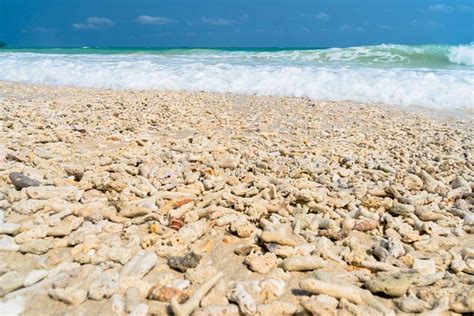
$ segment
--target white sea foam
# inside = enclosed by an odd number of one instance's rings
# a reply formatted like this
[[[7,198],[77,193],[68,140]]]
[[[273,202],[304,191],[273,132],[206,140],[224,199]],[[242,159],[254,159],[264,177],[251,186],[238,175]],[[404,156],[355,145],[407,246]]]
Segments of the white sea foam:
[[[213,51],[191,54],[158,55],[148,54],[74,54],[0,53],[0,80],[28,83],[107,88],[154,89],[206,91],[266,95],[304,96],[320,100],[349,100],[369,102],[381,102],[389,104],[406,106],[415,105],[436,108],[458,109],[463,108],[472,108],[474,104],[474,72],[472,68],[462,69],[436,69],[353,66],[349,63],[345,64],[315,63],[301,60],[291,61],[292,57],[305,51],[271,52],[235,53]],[[334,58],[344,59],[350,58],[348,50],[342,51],[339,57],[337,49],[332,49],[330,55]],[[252,54],[262,58],[266,55],[271,61],[254,60]],[[357,49],[354,55],[368,54],[365,49]]]
[[[474,44],[469,44],[471,45],[461,45],[450,49],[449,58],[450,61],[454,63],[466,65],[474,65]]]

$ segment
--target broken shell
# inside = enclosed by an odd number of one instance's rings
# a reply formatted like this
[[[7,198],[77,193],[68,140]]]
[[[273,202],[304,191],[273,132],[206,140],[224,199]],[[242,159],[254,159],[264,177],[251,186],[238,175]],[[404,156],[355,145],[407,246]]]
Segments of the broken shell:
[[[174,230],[177,231],[179,231],[184,224],[184,222],[183,220],[178,218],[172,217],[169,221],[169,227]]]
[[[150,289],[150,290],[147,297],[152,300],[157,300],[163,302],[171,302],[172,297],[177,297],[178,302],[181,304],[185,302],[189,297],[183,291],[176,288],[165,286],[159,284],[154,286]]]
[[[356,230],[364,232],[372,230],[378,227],[379,224],[378,221],[373,219],[368,218],[356,222],[355,227],[354,225],[354,230]]]

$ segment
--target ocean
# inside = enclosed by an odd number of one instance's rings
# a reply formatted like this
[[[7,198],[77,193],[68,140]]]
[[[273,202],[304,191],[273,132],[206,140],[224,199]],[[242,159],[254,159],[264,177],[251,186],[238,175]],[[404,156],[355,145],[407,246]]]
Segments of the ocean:
[[[393,105],[462,110],[474,108],[474,44],[453,46],[443,45],[430,45],[414,46],[386,44],[382,45],[340,48],[225,48],[211,49],[179,48],[41,48],[0,48],[0,80],[23,83],[69,86],[108,88],[208,91],[263,95],[307,97],[318,100],[345,100],[382,103]]]

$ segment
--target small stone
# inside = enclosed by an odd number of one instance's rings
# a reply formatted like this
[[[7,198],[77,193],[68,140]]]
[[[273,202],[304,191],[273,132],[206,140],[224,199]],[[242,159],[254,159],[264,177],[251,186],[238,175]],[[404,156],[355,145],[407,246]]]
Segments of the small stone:
[[[112,296],[116,291],[118,287],[119,274],[115,271],[107,271],[100,274],[98,278],[92,282],[89,287],[88,294],[89,298],[96,300],[100,300],[104,298],[108,298]]]
[[[285,292],[286,288],[286,284],[285,281],[277,279],[266,279],[259,284],[262,289],[261,295],[265,297],[265,300],[272,300],[277,297],[282,296]]]
[[[39,181],[35,180],[17,172],[13,172],[9,174],[9,177],[16,189],[20,190],[24,188],[35,186],[40,186],[41,184]]]
[[[70,305],[79,305],[84,302],[87,298],[87,291],[84,289],[76,287],[69,287],[67,288],[60,288],[50,289],[48,293],[52,298],[63,302]]]
[[[131,287],[126,290],[125,295],[125,302],[126,310],[129,314],[131,312],[138,306],[142,303],[140,296],[140,293],[138,288],[134,287]]]
[[[409,215],[414,213],[415,209],[416,208],[412,205],[399,203],[400,202],[395,201],[393,204],[393,205],[390,210],[391,213],[398,215],[405,216],[409,216]]]
[[[4,275],[6,273],[10,270],[7,263],[3,262],[0,262],[0,276]]]
[[[168,261],[168,265],[173,269],[177,270],[181,272],[186,272],[187,269],[191,268],[195,268],[199,263],[201,259],[201,256],[193,252],[190,252],[184,256],[174,256],[169,258]]]
[[[15,235],[19,232],[20,228],[20,226],[19,224],[9,223],[0,223],[0,234]]]
[[[239,184],[239,182],[238,178],[234,176],[229,176],[227,180],[227,184],[231,186],[234,186]]]
[[[370,231],[378,227],[379,223],[377,220],[370,218],[366,218],[356,222],[353,228],[353,229],[358,231],[365,232]]]
[[[17,244],[16,243],[13,237],[5,235],[1,235],[3,236],[0,236],[0,250],[3,251],[18,251],[20,248],[21,247]]]
[[[462,292],[457,295],[451,304],[451,309],[457,313],[463,313],[470,314],[474,313],[474,290],[471,285],[471,287],[469,290],[465,291]]]
[[[38,211],[43,208],[48,204],[48,200],[35,200],[29,199],[27,200],[21,200],[17,202],[12,203],[11,207],[14,212],[25,215],[29,215]]]
[[[32,285],[40,281],[46,277],[48,276],[48,271],[44,270],[34,270],[32,271],[31,271],[24,277],[22,285],[24,286],[22,287],[27,287]]]
[[[395,300],[396,305],[404,312],[409,313],[421,313],[425,308],[425,302],[422,300],[413,295],[412,295],[405,297]]]
[[[263,274],[266,274],[272,270],[277,264],[277,258],[275,254],[271,253],[267,253],[263,255],[261,255],[251,254],[246,257],[244,263],[247,264],[252,271]]]
[[[405,176],[402,183],[405,188],[409,190],[417,190],[421,189],[423,185],[423,181],[417,175],[411,174],[407,174],[409,175]]]
[[[125,304],[123,298],[120,294],[114,294],[112,297],[111,302],[112,300],[111,307],[112,311],[117,315],[122,315],[125,311]]]
[[[412,268],[417,270],[421,275],[426,275],[435,274],[436,272],[436,265],[433,259],[427,258],[414,258],[413,264]]]
[[[142,303],[138,305],[137,305],[134,309],[130,311],[130,316],[147,316],[149,308],[147,304],[143,303]]]
[[[19,234],[15,236],[15,240],[18,244],[22,244],[28,242],[29,242],[46,237],[48,231],[47,227],[36,227],[34,228],[26,231]]]
[[[322,268],[326,266],[326,264],[324,260],[317,256],[293,256],[295,257],[285,258],[281,264],[282,268],[286,271],[310,271]]]
[[[15,271],[10,271],[3,275],[0,280],[0,298],[13,291],[23,286],[23,278],[24,277],[17,272]]]
[[[19,251],[23,253],[30,253],[38,255],[45,254],[51,247],[51,242],[42,239],[38,239],[30,242],[25,243],[20,245]]]
[[[342,230],[348,232],[354,228],[355,224],[355,220],[349,217],[347,217],[342,221],[341,226]]]
[[[140,279],[145,275],[157,264],[158,258],[156,254],[151,252],[145,252],[143,251],[134,256],[124,267],[121,272],[121,276],[126,277],[130,277]]]
[[[413,283],[412,278],[406,277],[402,274],[396,275],[380,275],[374,278],[369,279],[365,282],[366,288],[370,290],[373,293],[383,293],[389,296],[394,297],[399,297],[405,294]]]
[[[249,223],[247,223],[245,224],[236,226],[235,228],[233,227],[232,227],[240,238],[247,238],[251,236],[255,231],[256,230],[255,226]]]
[[[468,181],[467,181],[461,176],[457,176],[453,181],[451,184],[453,189],[461,188],[465,188],[468,192],[471,192],[472,190],[471,186]]]
[[[69,176],[73,176],[75,181],[81,181],[82,177],[83,179],[84,173],[83,168],[79,167],[81,166],[75,166],[71,165],[69,166],[65,166],[64,169],[67,175]]]
[[[60,198],[67,201],[71,202],[75,202],[79,201],[82,196],[82,191],[73,186],[56,187],[54,186],[39,186],[35,187],[29,187],[26,189],[26,193],[30,199],[41,200],[48,200],[54,198]]]
[[[227,159],[222,160],[217,163],[220,168],[234,169],[235,168],[238,166],[238,161],[235,160],[231,158],[227,158]]]

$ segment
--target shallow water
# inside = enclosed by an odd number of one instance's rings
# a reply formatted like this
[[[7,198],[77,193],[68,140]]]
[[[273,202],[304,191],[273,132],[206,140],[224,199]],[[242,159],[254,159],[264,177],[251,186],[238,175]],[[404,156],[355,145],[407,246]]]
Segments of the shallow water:
[[[410,46],[402,45],[379,45],[360,47],[316,49],[160,49],[143,48],[131,49],[109,48],[4,49],[0,51],[0,80],[26,83],[106,88],[155,89],[225,92],[248,94],[307,97],[319,100],[346,100],[366,102],[380,102],[393,105],[416,106],[453,110],[472,109],[474,104],[474,45],[451,46],[443,45]]]

